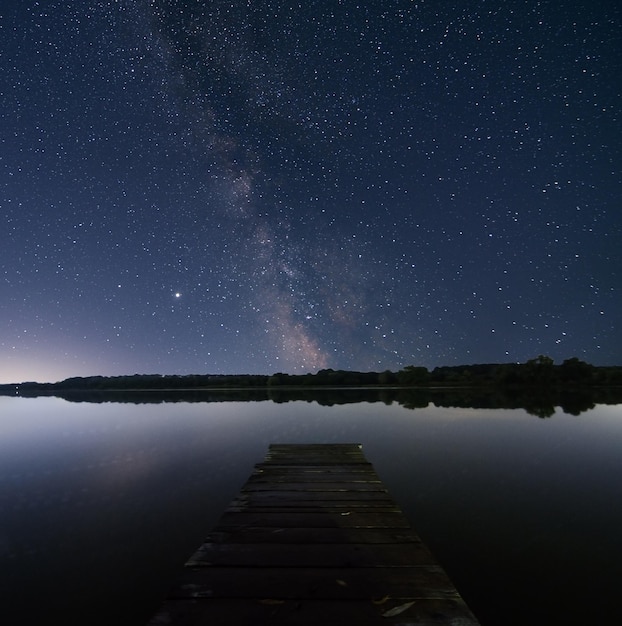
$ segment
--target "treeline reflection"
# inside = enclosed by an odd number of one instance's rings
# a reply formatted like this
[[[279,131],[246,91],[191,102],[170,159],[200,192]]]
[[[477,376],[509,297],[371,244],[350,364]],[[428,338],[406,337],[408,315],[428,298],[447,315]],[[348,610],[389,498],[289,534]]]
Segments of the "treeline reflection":
[[[517,390],[465,388],[384,388],[318,389],[290,388],[255,388],[243,390],[211,389],[207,390],[164,390],[160,391],[142,390],[126,391],[112,390],[57,391],[49,393],[34,392],[30,394],[22,390],[21,396],[53,395],[71,402],[154,404],[184,402],[196,403],[231,402],[266,402],[283,403],[301,401],[327,406],[379,402],[389,405],[395,403],[412,410],[430,407],[491,409],[523,409],[530,414],[544,419],[554,415],[558,406],[566,414],[577,415],[594,408],[597,404],[622,405],[622,388],[532,389]]]

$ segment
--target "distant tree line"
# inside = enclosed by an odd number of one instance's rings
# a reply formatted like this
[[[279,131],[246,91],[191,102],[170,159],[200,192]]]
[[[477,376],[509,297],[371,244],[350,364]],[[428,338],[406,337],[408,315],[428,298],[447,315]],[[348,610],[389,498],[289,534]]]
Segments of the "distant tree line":
[[[542,387],[572,384],[593,386],[622,385],[622,366],[593,366],[575,357],[565,360],[559,365],[555,365],[552,358],[541,355],[522,364],[517,363],[495,364],[481,364],[437,367],[430,371],[426,367],[410,365],[397,372],[387,370],[382,372],[362,372],[326,369],[321,370],[314,374],[295,375],[279,373],[268,378],[268,385],[280,386],[284,385],[307,386],[405,386],[409,387],[428,386],[473,386]]]
[[[557,366],[550,357],[541,355],[524,363],[482,364],[437,367],[430,371],[426,367],[410,365],[398,371],[366,372],[326,369],[302,375],[279,373],[271,375],[212,375],[208,374],[186,375],[137,374],[125,376],[104,376],[72,377],[56,383],[27,382],[0,386],[0,392],[9,393],[88,391],[228,389],[245,389],[291,387],[482,387],[509,388],[544,388],[572,386],[622,386],[622,366],[593,366],[575,357],[565,360]]]

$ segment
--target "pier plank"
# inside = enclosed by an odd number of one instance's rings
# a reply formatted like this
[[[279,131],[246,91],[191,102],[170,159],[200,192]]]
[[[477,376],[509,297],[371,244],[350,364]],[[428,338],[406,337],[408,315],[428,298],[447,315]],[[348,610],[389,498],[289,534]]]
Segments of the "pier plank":
[[[258,464],[236,498],[230,503],[217,524],[190,559],[150,625],[194,626],[201,624],[241,626],[259,624],[306,626],[311,624],[372,626],[376,624],[477,626],[477,622],[448,577],[407,520],[364,455],[361,444],[272,444],[263,463]]]
[[[246,528],[222,530],[216,528],[207,536],[212,540],[217,542],[240,543],[306,543],[317,544],[326,543],[330,544],[371,543],[413,543],[421,541],[417,535],[409,529],[364,529],[356,528],[348,530],[347,534],[338,528],[284,528],[275,529],[271,528]]]
[[[299,567],[288,567],[286,577],[282,567],[263,567],[259,568],[237,567],[217,567],[187,568],[181,577],[178,584],[171,592],[170,598],[196,598],[277,597],[283,599],[294,599],[298,598],[339,600],[369,600],[386,597],[409,599],[459,597],[455,588],[441,568],[435,565],[409,567],[341,568]]]
[[[176,600],[166,601],[162,608],[162,613],[168,621],[159,623],[180,626],[194,626],[201,624],[237,626],[249,624],[283,626],[375,626],[382,625],[419,626],[478,626],[475,618],[465,614],[463,601],[450,599],[419,599],[405,611],[392,616],[385,614],[406,604],[400,599],[384,598],[362,601],[330,601],[316,602],[303,599],[289,600],[266,598],[258,600],[236,598],[232,599],[212,599],[207,603],[201,600],[182,601]]]
[[[333,491],[315,491],[291,490],[258,490],[244,491],[240,492],[239,498],[256,501],[299,501],[304,500],[315,501],[319,503],[331,501],[392,501],[387,492],[381,491],[371,491],[367,490],[358,492],[354,490],[346,491],[333,490]]]
[[[339,513],[320,512],[308,513],[287,512],[283,513],[275,512],[258,513],[252,510],[245,510],[241,512],[227,512],[222,516],[219,527],[223,529],[241,527],[267,527],[276,528],[293,527],[297,528],[302,527],[373,528],[409,528],[409,524],[401,512],[367,512],[350,511]]]
[[[412,566],[414,562],[420,565],[435,565],[436,563],[431,553],[422,542],[390,544],[342,544],[337,551],[333,544],[304,544],[264,543],[251,544],[231,543],[204,543],[186,564],[191,567],[220,566],[259,567],[269,563],[272,567],[402,567]]]

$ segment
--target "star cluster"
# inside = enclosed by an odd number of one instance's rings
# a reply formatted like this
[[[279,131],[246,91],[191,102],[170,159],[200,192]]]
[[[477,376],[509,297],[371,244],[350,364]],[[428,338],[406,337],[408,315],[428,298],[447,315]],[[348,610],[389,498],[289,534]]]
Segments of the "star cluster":
[[[0,380],[56,380],[71,375],[146,373],[258,373],[315,371],[319,368],[374,370],[462,363],[523,361],[545,353],[560,361],[573,355],[596,364],[619,364],[622,356],[622,238],[620,109],[621,61],[619,39],[621,11],[615,2],[584,3],[375,1],[277,2],[269,0],[104,0],[88,3],[10,2],[1,10],[2,238],[0,256]]]

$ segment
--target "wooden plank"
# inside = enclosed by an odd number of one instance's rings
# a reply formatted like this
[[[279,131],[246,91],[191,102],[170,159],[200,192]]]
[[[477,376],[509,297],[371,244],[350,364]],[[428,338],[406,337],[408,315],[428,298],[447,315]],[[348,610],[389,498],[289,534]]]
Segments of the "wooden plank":
[[[312,469],[282,468],[277,469],[264,466],[255,473],[252,474],[249,480],[256,481],[275,481],[306,482],[307,480],[314,481],[347,481],[358,482],[367,480],[371,480],[375,482],[382,482],[375,472],[364,469],[356,470],[352,468],[336,469],[329,467],[323,471],[316,468]]]
[[[377,490],[375,491],[327,491],[305,492],[301,490],[252,490],[250,491],[241,491],[239,496],[255,502],[279,501],[290,501],[303,500],[320,502],[341,501],[389,501],[393,502],[387,492]]]
[[[265,462],[279,464],[285,462],[289,464],[321,464],[327,462],[334,464],[346,463],[350,464],[362,464],[369,465],[369,461],[366,459],[361,450],[337,449],[338,448],[331,449],[325,446],[319,446],[316,448],[312,448],[304,447],[278,449],[270,447]]]
[[[398,624],[406,626],[458,625],[477,626],[477,622],[447,576],[411,526],[364,455],[360,444],[271,444],[264,462],[259,464],[198,550],[192,555],[160,612],[155,615],[150,625],[197,626],[204,623],[214,626],[269,624],[295,626],[309,626]]]
[[[268,597],[259,600],[238,598],[232,599],[171,600],[166,602],[158,615],[159,621],[152,621],[152,626],[171,624],[178,626],[196,626],[200,624],[235,626],[267,624],[278,626],[371,626],[399,624],[403,626],[478,626],[477,621],[464,610],[464,603],[458,599],[419,599],[402,612],[385,618],[384,614],[405,604],[404,599],[382,598],[360,601],[339,601],[298,599],[286,600]]]
[[[254,527],[223,530],[213,530],[206,539],[217,542],[242,543],[309,543],[320,544],[324,543],[333,544],[382,543],[408,543],[421,541],[414,531],[410,529],[382,529],[350,528],[346,534],[341,528],[264,528]]]
[[[249,506],[269,506],[273,504],[277,506],[283,506],[289,503],[293,506],[306,502],[318,508],[325,506],[334,506],[338,503],[353,506],[357,504],[364,506],[380,505],[385,506],[391,505],[397,507],[396,503],[386,491],[375,490],[355,491],[356,490],[342,491],[337,490],[329,491],[308,491],[291,488],[289,490],[281,489],[272,491],[268,490],[242,491],[231,501],[231,505],[240,506],[245,504]]]
[[[421,542],[414,543],[384,544],[342,544],[337,551],[332,544],[289,544],[267,543],[247,544],[225,543],[204,543],[185,565],[194,567],[209,566],[226,566],[257,567],[269,564],[274,567],[406,567],[416,563],[420,565],[436,565],[435,560],[425,545]]]
[[[362,450],[362,445],[357,443],[324,444],[320,443],[309,444],[271,443],[268,449],[268,456],[280,453],[292,453],[298,451],[302,451],[307,454],[328,454],[341,455],[349,453],[363,455]]]
[[[417,599],[424,598],[455,598],[460,596],[440,566],[416,566],[418,567],[334,568],[262,567],[258,568],[238,567],[217,567],[187,568],[170,594],[170,598],[256,598],[275,597],[285,599],[305,598],[339,600],[368,600],[385,597]]]
[[[297,453],[290,454],[268,455],[264,463],[276,467],[288,465],[292,467],[319,466],[326,464],[345,469],[348,467],[363,469],[373,469],[372,465],[364,456],[357,454],[350,454],[340,455],[315,453],[308,455]]]
[[[347,513],[351,511],[381,511],[401,512],[401,508],[388,498],[378,499],[366,499],[361,501],[336,499],[328,501],[317,501],[301,497],[299,498],[235,498],[225,511],[239,511],[252,509],[257,512],[263,510],[267,512],[284,511],[299,511],[310,509],[316,512],[326,511],[330,513]]]
[[[303,485],[298,485],[297,491],[311,492],[316,491],[326,492],[327,491],[336,491],[340,492],[349,491],[353,491],[357,493],[368,491],[377,491],[387,493],[386,489],[380,482],[372,482],[363,481],[359,482],[308,482]],[[268,483],[256,481],[250,481],[242,488],[241,493],[245,493],[255,491],[291,491],[293,483]]]
[[[314,444],[310,445],[300,444],[296,445],[288,444],[281,445],[277,444],[270,444],[265,460],[268,462],[285,458],[300,457],[308,459],[312,458],[314,463],[318,459],[323,458],[344,459],[350,459],[368,462],[363,453],[361,444]]]
[[[355,442],[349,442],[347,443],[332,444],[318,443],[302,443],[298,444],[284,443],[273,443],[269,444],[269,453],[276,451],[290,451],[294,449],[299,450],[309,450],[313,451],[317,450],[324,451],[331,451],[335,453],[352,450],[362,454],[362,444]]]
[[[272,454],[285,452],[286,453],[291,453],[294,451],[304,451],[306,454],[319,452],[325,454],[333,454],[337,455],[345,453],[354,453],[363,456],[362,448],[362,444],[353,442],[351,443],[328,444],[322,443],[301,443],[297,444],[285,443],[270,443],[268,449],[268,456]]]
[[[222,529],[244,527],[262,527],[279,528],[292,527],[296,528],[331,527],[347,529],[348,528],[409,528],[410,525],[401,512],[368,512],[348,511],[349,514],[341,513],[300,513],[296,512],[274,513],[270,512],[256,513],[252,509],[241,512],[235,513],[224,513],[216,529]]]
[[[314,463],[317,459],[326,458],[334,458],[337,462],[341,459],[369,462],[365,457],[361,450],[330,449],[332,448],[320,445],[316,448],[310,448],[304,447],[276,449],[277,448],[270,448],[266,456],[266,462],[278,461],[284,458],[305,458],[308,463],[311,456]]]
[[[231,502],[230,506],[247,510],[257,508],[274,509],[289,508],[293,511],[298,508],[312,508],[319,512],[324,510],[336,513],[354,510],[375,510],[382,509],[401,510],[391,499],[365,494],[366,498],[358,500],[344,493],[344,497],[338,497],[339,494],[328,494],[332,496],[321,499],[310,497],[306,498],[300,497],[272,497],[268,496],[247,498],[237,498]]]
[[[312,472],[316,474],[334,474],[346,472],[351,472],[355,474],[359,474],[365,472],[372,474],[376,474],[374,467],[369,461],[354,463],[349,463],[345,461],[342,463],[334,463],[328,467],[309,464],[308,459],[300,459],[300,463],[294,465],[286,463],[279,463],[275,462],[269,463],[259,463],[254,467],[251,477],[257,473],[269,472],[278,473],[300,474],[306,472]]]

